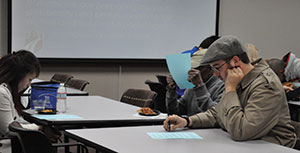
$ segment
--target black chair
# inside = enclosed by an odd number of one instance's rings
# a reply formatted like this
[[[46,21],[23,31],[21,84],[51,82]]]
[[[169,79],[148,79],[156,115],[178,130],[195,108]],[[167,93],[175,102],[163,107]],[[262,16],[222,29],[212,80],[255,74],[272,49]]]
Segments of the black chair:
[[[2,151],[5,152],[10,152],[11,150],[11,153],[18,153],[22,152],[21,146],[17,137],[15,133],[10,132],[9,136],[3,137],[0,138],[0,140],[3,140],[10,141],[10,144],[12,145],[8,146],[7,146],[3,148],[2,149],[0,152]],[[1,142],[0,144],[0,148],[1,148],[3,144]]]
[[[154,109],[161,111],[159,112],[167,113],[165,98],[166,100],[166,87],[162,84],[158,82],[153,82],[149,80],[146,80],[145,83],[146,84],[148,85],[152,92],[153,91],[157,93],[157,99],[154,104]]]
[[[120,101],[125,103],[141,107],[148,107],[153,108],[154,102],[156,100],[157,94],[154,92],[149,90],[139,89],[127,89],[123,94]]]
[[[52,82],[63,83],[67,83],[72,77],[73,79],[73,76],[68,74],[61,74],[57,73],[55,74],[54,74],[50,80]]]
[[[159,83],[161,83],[165,88],[167,85],[167,76],[165,75],[156,75],[156,79],[157,78]]]
[[[89,83],[89,82],[85,80],[75,79],[71,78],[66,84],[66,87],[68,87],[76,89],[83,91],[85,88]]]
[[[56,153],[56,151],[57,147],[76,146],[77,146],[77,152],[84,152],[88,153],[88,148],[80,143],[64,143],[52,144],[50,141],[43,132],[39,131],[22,128],[18,122],[14,121],[9,125],[9,129],[11,132],[15,132],[21,145],[21,146],[23,153]]]

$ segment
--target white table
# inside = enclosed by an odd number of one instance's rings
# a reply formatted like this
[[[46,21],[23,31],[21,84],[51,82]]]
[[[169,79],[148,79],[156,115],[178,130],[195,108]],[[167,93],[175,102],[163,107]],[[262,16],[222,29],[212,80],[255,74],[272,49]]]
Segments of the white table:
[[[67,96],[88,96],[88,92],[79,90],[77,89],[66,87],[67,92]],[[23,94],[22,96],[30,96],[30,88],[28,88]]]
[[[32,115],[36,112],[30,110],[24,111],[23,114],[25,119],[31,122],[36,122],[34,123],[41,124],[52,125],[60,127],[66,126],[71,127],[69,126],[98,127],[113,127],[126,126],[149,125],[162,125],[164,120],[168,116],[165,114],[161,114],[158,116],[142,116],[137,113],[138,107],[117,101],[107,98],[99,96],[71,96],[67,98],[67,109],[65,114],[69,114],[79,116],[81,119],[40,119]]]
[[[299,107],[300,105],[300,101],[288,101],[288,105],[289,104],[295,105]]]
[[[141,153],[197,153],[201,152],[206,153],[295,153],[299,151],[290,148],[260,140],[238,142],[231,139],[229,134],[220,129],[197,129],[181,130],[181,132],[195,132],[204,139],[166,139],[162,140],[154,139],[147,135],[147,132],[165,132],[162,126],[140,126],[138,127],[107,128],[90,129],[66,130],[65,135],[76,140],[84,143],[89,146],[93,147],[102,152]]]

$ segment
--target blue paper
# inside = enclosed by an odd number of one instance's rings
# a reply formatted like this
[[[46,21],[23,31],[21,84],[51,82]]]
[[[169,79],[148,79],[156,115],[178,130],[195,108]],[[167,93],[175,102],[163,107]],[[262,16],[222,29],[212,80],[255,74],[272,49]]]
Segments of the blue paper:
[[[155,139],[202,139],[202,137],[193,132],[150,132],[146,133],[152,138]]]
[[[81,117],[75,115],[67,114],[54,114],[44,115],[34,114],[33,116],[40,119],[56,120],[57,118],[57,120],[66,119],[80,119]]]
[[[190,54],[174,54],[172,55],[167,55],[166,58],[167,63],[169,71],[177,85],[180,89],[192,88],[195,86],[190,82],[188,82],[188,72],[191,68],[191,59]]]

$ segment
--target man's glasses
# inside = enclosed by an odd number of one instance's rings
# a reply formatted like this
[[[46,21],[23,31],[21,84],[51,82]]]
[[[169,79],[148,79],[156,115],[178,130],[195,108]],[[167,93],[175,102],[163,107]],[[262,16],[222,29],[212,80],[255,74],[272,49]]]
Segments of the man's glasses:
[[[221,65],[217,67],[213,66],[211,66],[211,69],[214,71],[219,72],[222,67],[226,64],[226,62]]]

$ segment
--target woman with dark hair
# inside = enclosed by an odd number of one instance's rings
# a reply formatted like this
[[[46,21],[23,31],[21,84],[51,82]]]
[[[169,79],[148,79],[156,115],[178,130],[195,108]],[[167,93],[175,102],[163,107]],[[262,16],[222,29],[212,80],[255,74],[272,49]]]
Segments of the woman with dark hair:
[[[2,137],[7,136],[9,132],[8,127],[9,124],[14,121],[19,121],[24,128],[34,129],[38,130],[40,127],[34,124],[25,123],[25,121],[20,118],[23,107],[21,103],[21,96],[24,91],[31,85],[31,81],[39,75],[40,71],[40,64],[38,60],[35,55],[28,51],[20,50],[20,51],[4,56],[0,61],[0,133]]]
[[[22,127],[29,129],[38,130],[42,130],[43,128],[35,124],[31,124],[22,119],[21,114],[23,107],[21,103],[21,96],[26,89],[31,85],[31,81],[39,75],[40,71],[40,64],[37,58],[31,52],[23,50],[5,56],[0,59],[0,139],[9,136],[9,132],[8,125],[14,121],[18,121]],[[5,140],[1,140],[1,144],[4,143],[0,147],[0,152],[10,147],[10,141]]]

